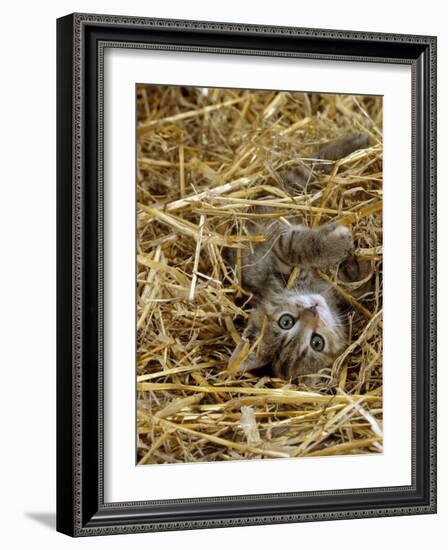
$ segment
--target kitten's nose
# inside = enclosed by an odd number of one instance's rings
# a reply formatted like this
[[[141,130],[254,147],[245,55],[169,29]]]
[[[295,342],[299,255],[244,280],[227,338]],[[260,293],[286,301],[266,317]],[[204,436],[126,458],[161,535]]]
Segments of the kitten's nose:
[[[309,326],[314,330],[316,330],[318,326],[320,321],[317,305],[312,305],[314,306],[309,307],[304,310],[303,321],[305,323]]]
[[[309,307],[304,310],[304,314],[303,318],[304,322],[308,322],[313,329],[317,328],[316,327],[319,322],[319,316],[318,312],[317,305],[312,305],[314,306]]]

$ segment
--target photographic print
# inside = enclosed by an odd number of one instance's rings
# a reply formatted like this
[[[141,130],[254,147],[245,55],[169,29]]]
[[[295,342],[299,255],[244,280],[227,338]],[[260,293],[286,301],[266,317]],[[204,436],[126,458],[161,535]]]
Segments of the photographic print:
[[[73,13],[57,20],[57,104],[58,329],[57,334],[57,530],[72,537],[436,513],[436,37]]]
[[[136,213],[137,219],[136,252],[137,465],[162,464],[382,453],[383,448],[382,403],[382,97],[305,92],[208,88],[166,85],[141,84],[136,87]]]

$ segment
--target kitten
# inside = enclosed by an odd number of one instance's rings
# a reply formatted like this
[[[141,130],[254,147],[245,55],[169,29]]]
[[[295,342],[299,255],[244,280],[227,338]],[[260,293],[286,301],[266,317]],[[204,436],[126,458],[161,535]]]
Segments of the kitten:
[[[346,345],[346,326],[340,311],[340,300],[329,283],[325,282],[316,274],[316,270],[334,267],[347,258],[353,247],[352,234],[346,226],[329,223],[314,229],[309,229],[299,224],[287,225],[277,220],[248,224],[248,230],[253,233],[265,233],[269,239],[241,253],[243,287],[254,295],[253,308],[241,341],[230,358],[230,367],[236,361],[241,361],[239,368],[242,372],[264,367],[269,369],[273,376],[288,379],[293,379],[309,384],[316,380],[315,374],[323,368],[330,366]],[[316,159],[337,160],[358,149],[368,147],[368,137],[364,134],[357,134],[331,142],[313,153],[310,158]],[[286,188],[296,194],[311,182],[311,172],[304,168],[287,175],[283,182]],[[295,265],[299,267],[299,273],[291,287],[286,284]]]

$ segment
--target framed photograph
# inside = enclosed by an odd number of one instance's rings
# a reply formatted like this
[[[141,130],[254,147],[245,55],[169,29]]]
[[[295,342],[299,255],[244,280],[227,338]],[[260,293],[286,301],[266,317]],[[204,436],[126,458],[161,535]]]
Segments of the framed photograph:
[[[436,37],[79,14],[72,14],[57,20],[58,216],[58,359],[57,530],[72,536],[81,536],[431,513],[436,512],[436,168]]]

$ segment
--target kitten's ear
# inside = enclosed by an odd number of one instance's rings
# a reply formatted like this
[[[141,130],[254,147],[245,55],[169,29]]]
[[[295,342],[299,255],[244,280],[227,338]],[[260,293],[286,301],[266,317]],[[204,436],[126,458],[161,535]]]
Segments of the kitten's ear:
[[[266,365],[266,361],[262,360],[262,358],[257,356],[256,352],[250,351],[250,347],[244,339],[243,337],[240,342],[236,347],[228,363],[228,370],[229,374],[234,374],[237,372],[247,372],[258,369]]]
[[[353,297],[357,299],[369,292],[374,292],[375,286],[375,275],[372,269],[371,261],[361,261],[354,256],[349,256],[340,266],[338,276],[341,281],[345,283],[352,283],[350,291]],[[357,283],[354,286],[353,283]]]
[[[253,347],[256,343],[260,333],[264,318],[264,313],[258,308],[252,311],[242,337],[229,359],[228,368],[229,373],[244,372],[255,369],[263,366],[262,355],[258,349],[253,350]],[[262,341],[258,345],[263,346]]]
[[[261,307],[257,307],[251,311],[246,327],[243,333],[243,337],[249,341],[252,346],[258,337],[264,321],[265,314]]]
[[[262,357],[258,357],[255,352],[251,352],[248,356],[244,362],[240,363],[239,368],[239,372],[248,372],[254,370],[260,369],[268,364],[266,362]]]

